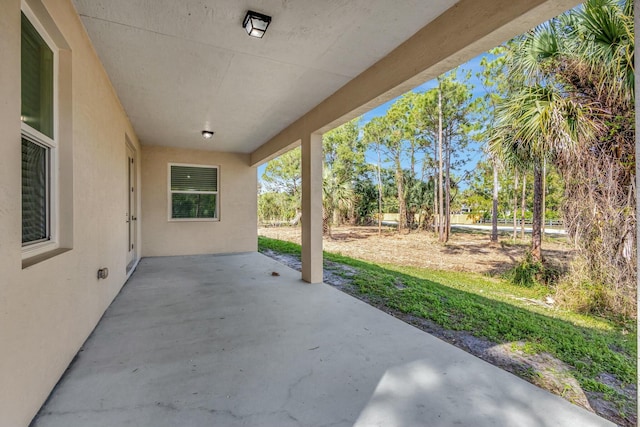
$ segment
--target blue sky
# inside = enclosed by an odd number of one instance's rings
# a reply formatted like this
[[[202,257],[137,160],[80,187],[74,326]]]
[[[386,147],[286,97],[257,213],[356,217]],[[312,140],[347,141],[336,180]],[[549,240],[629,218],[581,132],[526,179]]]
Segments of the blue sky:
[[[480,81],[476,75],[481,69],[480,62],[484,56],[489,56],[489,54],[485,53],[472,59],[459,67],[460,71],[471,71],[470,83],[474,86],[473,91],[474,97],[482,97],[485,93]],[[398,98],[395,98],[371,110],[362,116],[361,126],[363,126],[375,117],[384,116],[389,108]],[[477,145],[469,147],[470,160],[466,163],[462,169],[466,171],[475,169],[477,163],[482,156]],[[433,79],[418,86],[411,91],[415,92],[423,92],[437,87],[437,81]],[[374,150],[369,150],[366,154],[366,161],[372,164],[377,164],[377,155]],[[261,180],[266,167],[266,163],[258,167],[258,179]]]
[[[462,70],[470,70],[472,74],[470,81],[473,86],[474,84],[474,96],[484,96],[484,91],[481,84],[476,75],[481,69],[480,64],[481,59],[488,54],[483,54],[476,57],[459,67]],[[372,118],[385,115],[388,108],[399,98],[395,98],[371,110],[363,115],[363,125],[369,122]],[[437,81],[433,79],[418,86],[410,91],[415,92],[423,92],[435,88],[437,85]]]
[[[459,66],[460,71],[459,76],[462,72],[471,71],[470,84],[473,85],[473,93],[474,97],[481,97],[485,95],[485,91],[480,81],[476,75],[482,70],[480,63],[483,57],[492,55],[484,53]],[[375,117],[384,116],[390,107],[399,97],[397,97],[371,110],[363,115],[361,125],[363,126]],[[467,171],[475,169],[477,162],[481,159],[482,155],[480,151],[480,147],[476,144],[470,144],[468,148],[470,156],[470,160],[462,167],[462,171]],[[427,91],[433,89],[437,86],[437,80],[433,79],[414,88],[410,91],[418,93]],[[366,155],[367,162],[373,164],[377,164],[377,155],[373,150],[369,150]]]

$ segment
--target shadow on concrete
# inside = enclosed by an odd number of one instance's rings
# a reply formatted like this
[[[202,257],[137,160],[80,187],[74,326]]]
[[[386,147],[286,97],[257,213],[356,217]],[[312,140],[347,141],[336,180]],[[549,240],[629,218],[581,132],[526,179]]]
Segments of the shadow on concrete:
[[[421,426],[484,425],[586,426],[609,425],[602,419],[352,297],[329,286],[304,284],[297,272],[259,253],[224,256],[197,256],[145,258],[109,309],[35,420],[33,427],[87,427],[133,425],[161,427],[178,426],[365,426]]]

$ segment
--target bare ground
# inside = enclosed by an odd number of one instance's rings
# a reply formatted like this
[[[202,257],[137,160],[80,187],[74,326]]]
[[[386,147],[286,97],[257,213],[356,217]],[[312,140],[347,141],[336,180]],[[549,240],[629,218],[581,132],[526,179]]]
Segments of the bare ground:
[[[625,398],[614,403],[601,393],[583,391],[566,364],[549,354],[529,354],[521,350],[524,344],[499,344],[473,336],[470,332],[448,330],[431,321],[395,311],[371,301],[356,291],[349,280],[358,272],[354,268],[325,260],[324,282],[335,287],[468,352],[593,412],[622,426],[635,426],[637,421],[636,387],[632,384],[623,387],[616,378],[605,378],[603,382],[613,387]],[[524,254],[529,242],[518,241],[511,243],[510,237],[502,236],[502,244],[490,245],[488,236],[480,233],[454,232],[448,245],[440,245],[431,234],[414,232],[401,235],[393,229],[384,229],[380,236],[376,227],[341,227],[332,230],[332,237],[324,236],[323,243],[326,251],[377,263],[404,265],[452,271],[464,271],[488,274],[499,274],[510,268]],[[545,258],[557,266],[566,265],[571,258],[571,247],[562,241],[554,240],[543,243]],[[280,227],[276,228],[259,228],[259,235],[300,244],[300,228]],[[265,254],[297,270],[302,269],[298,257],[266,251]]]
[[[325,236],[323,240],[324,250],[376,263],[402,265],[448,271],[463,271],[490,274],[499,274],[513,266],[516,261],[520,259],[529,245],[529,240],[513,242],[509,236],[502,236],[500,244],[490,245],[488,233],[484,234],[477,231],[453,230],[450,241],[445,245],[439,244],[433,233],[424,232],[398,233],[394,228],[384,228],[379,236],[377,227],[344,226],[332,229],[331,237]],[[558,266],[566,265],[571,258],[571,247],[557,239],[543,242],[543,254],[545,259]],[[300,244],[301,229],[297,227],[258,228],[259,235]]]

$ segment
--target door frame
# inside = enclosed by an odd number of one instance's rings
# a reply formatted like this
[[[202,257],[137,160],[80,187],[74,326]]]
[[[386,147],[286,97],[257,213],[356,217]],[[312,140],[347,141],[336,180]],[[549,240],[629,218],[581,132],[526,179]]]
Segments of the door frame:
[[[127,224],[125,242],[127,247],[126,254],[126,271],[129,275],[136,266],[139,259],[138,218],[139,207],[138,204],[138,165],[137,152],[127,135],[125,135],[126,171],[126,187],[127,199],[125,203],[126,209],[125,216],[125,220]]]

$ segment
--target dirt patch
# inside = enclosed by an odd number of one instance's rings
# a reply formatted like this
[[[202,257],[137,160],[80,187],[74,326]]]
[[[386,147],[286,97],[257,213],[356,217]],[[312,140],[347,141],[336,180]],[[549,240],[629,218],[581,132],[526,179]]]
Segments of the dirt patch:
[[[614,390],[617,396],[612,399],[601,392],[586,392],[586,395],[594,411],[601,416],[615,422],[621,426],[637,426],[637,388],[636,384],[624,384],[613,375],[606,373],[602,373],[595,380],[610,387]],[[625,414],[628,416],[623,419],[620,414]]]
[[[341,290],[348,292],[355,290],[351,284],[351,280],[357,273],[357,269],[345,265],[329,261],[324,261],[323,278],[324,283],[329,284]],[[260,252],[278,261],[297,271],[301,271],[301,260],[296,256],[287,254],[283,254],[267,249]]]
[[[323,240],[324,250],[375,263],[402,265],[440,270],[473,272],[493,275],[502,273],[510,268],[521,258],[530,244],[529,240],[513,242],[509,236],[503,236],[499,245],[490,244],[488,235],[477,231],[453,230],[450,241],[445,245],[440,244],[432,233],[424,232],[398,233],[394,228],[384,228],[379,236],[377,227],[337,227],[332,230],[331,237],[325,236]],[[567,265],[573,255],[570,245],[554,240],[543,242],[543,254],[547,260],[556,265]],[[259,235],[300,244],[301,238],[301,229],[297,227],[258,228]]]
[[[474,336],[468,332],[448,330],[432,321],[393,310],[360,294],[352,283],[352,278],[358,274],[357,268],[325,260],[323,278],[324,282],[387,313],[404,321],[490,363],[516,375],[573,403],[616,423],[620,426],[629,427],[636,425],[637,419],[636,386],[622,384],[615,376],[608,374],[601,374],[597,380],[611,387],[619,396],[613,399],[603,393],[585,392],[572,374],[569,366],[560,360],[547,353],[530,354],[525,351],[525,345],[521,342],[500,344]],[[296,270],[301,271],[301,262],[298,256],[279,253],[265,249],[264,254]],[[401,289],[405,286],[399,281],[395,286]]]

